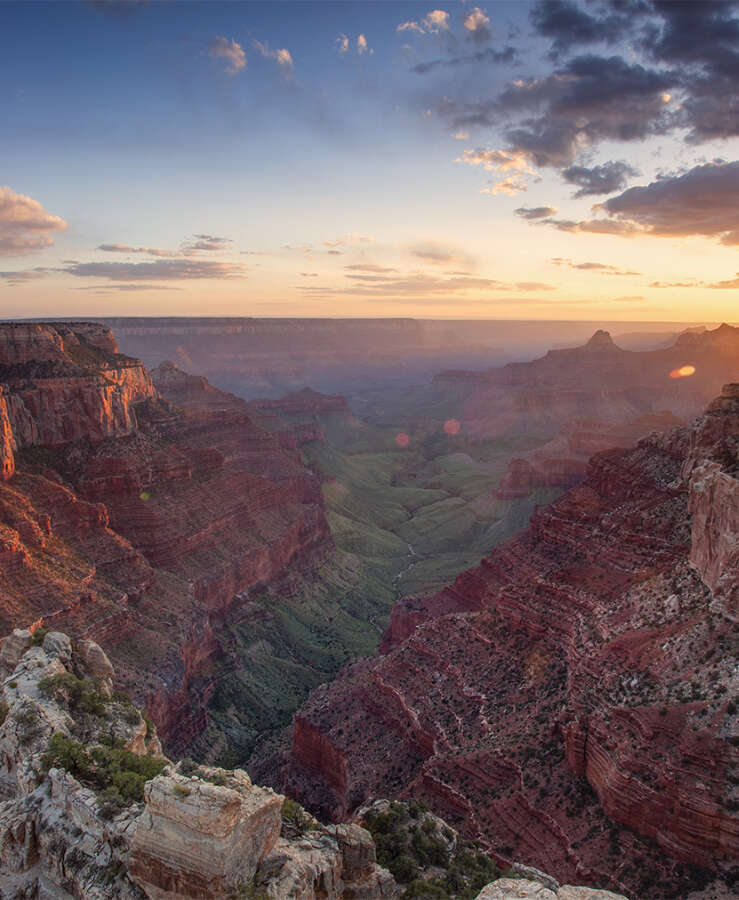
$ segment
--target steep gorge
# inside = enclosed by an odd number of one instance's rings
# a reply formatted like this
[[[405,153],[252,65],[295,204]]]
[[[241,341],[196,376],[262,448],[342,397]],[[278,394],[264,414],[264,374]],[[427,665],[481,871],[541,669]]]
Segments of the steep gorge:
[[[644,438],[633,449],[608,451],[592,458],[585,482],[533,517],[530,526],[438,594],[398,602],[384,640],[385,655],[350,665],[334,683],[316,690],[297,716],[282,783],[311,808],[339,819],[376,794],[419,797],[505,860],[515,858],[548,870],[559,878],[609,884],[640,897],[682,897],[691,879],[702,881],[727,868],[739,852],[735,659],[739,568],[736,491],[739,462],[739,386],[731,384],[697,424]]]

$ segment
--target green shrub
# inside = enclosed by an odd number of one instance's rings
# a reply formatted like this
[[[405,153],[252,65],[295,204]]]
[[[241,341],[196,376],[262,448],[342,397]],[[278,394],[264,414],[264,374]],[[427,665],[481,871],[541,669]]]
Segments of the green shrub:
[[[80,679],[71,673],[66,672],[44,677],[39,683],[39,689],[42,693],[58,702],[66,703],[73,712],[86,712],[93,715],[100,716],[105,715],[108,699],[101,691],[98,683],[87,679]]]
[[[143,800],[144,784],[160,773],[166,764],[164,760],[146,755],[138,756],[124,749],[119,742],[111,741],[111,746],[96,746],[90,749],[63,734],[57,733],[51,737],[46,753],[42,756],[42,767],[46,771],[53,767],[65,769],[81,781],[96,789],[107,813],[117,804],[126,806]]]

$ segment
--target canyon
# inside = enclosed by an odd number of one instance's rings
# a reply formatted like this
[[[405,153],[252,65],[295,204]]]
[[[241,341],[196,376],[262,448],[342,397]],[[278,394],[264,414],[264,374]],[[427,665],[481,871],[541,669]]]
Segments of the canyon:
[[[373,383],[360,365],[354,393],[321,393],[294,380],[286,394],[240,370],[231,382],[249,401],[186,369],[172,340],[208,336],[204,323],[142,326],[150,366],[120,352],[110,328],[97,322],[0,323],[0,631],[63,629],[74,641],[101,644],[115,666],[116,680],[155,722],[165,751],[232,768],[246,763],[254,779],[297,797],[320,818],[343,822],[373,797],[418,797],[505,867],[517,860],[551,873],[558,882],[586,883],[640,897],[668,898],[735,875],[728,862],[737,852],[735,633],[737,605],[737,397],[739,328],[688,331],[656,349],[627,350],[599,330],[584,345],[478,372],[401,370]],[[395,353],[406,352],[408,327],[383,326]],[[336,356],[317,386],[331,385],[347,361]],[[691,420],[729,382],[697,424]],[[670,377],[688,365],[692,375]]]
[[[348,815],[369,797],[383,795],[419,797],[503,862],[515,858],[565,879],[603,885],[639,897],[680,897],[722,873],[731,882],[738,853],[736,626],[739,595],[739,526],[736,497],[739,462],[739,384],[728,384],[696,424],[649,435],[631,449],[606,451],[591,458],[586,479],[548,507],[536,511],[528,527],[437,594],[406,597],[395,605],[380,656],[350,664],[333,683],[317,689],[295,717],[292,742],[283,759],[281,785],[313,810],[336,820]]]

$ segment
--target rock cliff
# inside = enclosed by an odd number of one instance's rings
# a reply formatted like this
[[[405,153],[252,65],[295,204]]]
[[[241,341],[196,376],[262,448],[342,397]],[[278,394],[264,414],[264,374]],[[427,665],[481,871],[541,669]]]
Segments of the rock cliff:
[[[399,601],[384,640],[386,655],[351,664],[335,683],[317,689],[296,717],[292,746],[282,783],[314,810],[339,819],[376,794],[417,796],[504,861],[516,858],[552,873],[557,879],[599,884],[642,897],[683,897],[721,871],[733,880],[731,862],[739,856],[736,780],[738,729],[735,679],[737,603],[737,441],[739,437],[739,388],[729,384],[697,424],[644,438],[634,448],[600,453],[591,460],[586,480],[532,518],[531,525],[437,595]]]
[[[279,438],[257,424],[246,403],[171,365],[157,368],[153,380],[138,360],[120,356],[110,329],[92,323],[17,324],[0,324],[0,558],[5,576],[0,584],[0,621],[4,626],[57,627],[96,640],[109,650],[121,680],[148,709],[168,746],[183,748],[208,727],[205,706],[214,688],[213,663],[224,654],[219,631],[232,619],[238,620],[249,591],[316,568],[333,547],[317,478]]]

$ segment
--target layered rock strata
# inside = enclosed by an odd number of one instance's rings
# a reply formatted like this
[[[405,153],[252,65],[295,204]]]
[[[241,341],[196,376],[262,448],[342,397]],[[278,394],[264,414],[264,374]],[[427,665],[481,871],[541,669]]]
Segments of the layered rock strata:
[[[138,360],[122,357],[108,328],[93,323],[0,325],[0,561],[4,576],[0,585],[0,622],[6,626],[56,627],[97,641],[110,650],[121,680],[147,706],[169,747],[185,747],[207,727],[205,707],[214,687],[212,662],[224,653],[216,633],[248,600],[248,591],[315,568],[332,548],[317,476],[303,466],[297,453],[256,423],[246,403],[171,365],[156,369],[153,380]]]
[[[642,897],[681,897],[717,872],[729,872],[739,853],[736,782],[739,729],[736,700],[737,512],[739,388],[729,384],[696,426],[650,436],[631,449],[606,452],[593,457],[585,482],[533,517],[529,527],[437,595],[399,601],[384,640],[385,656],[351,664],[334,684],[317,689],[295,719],[292,748],[281,782],[310,808],[340,819],[370,796],[398,794],[423,798],[439,813],[506,861],[516,858],[550,872],[561,881],[593,882]]]

